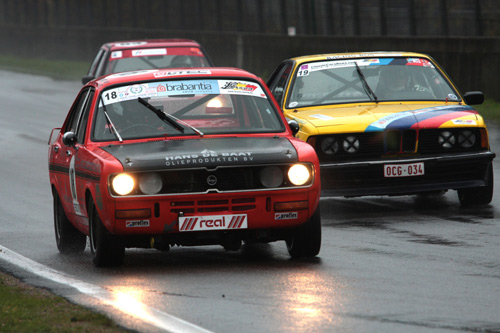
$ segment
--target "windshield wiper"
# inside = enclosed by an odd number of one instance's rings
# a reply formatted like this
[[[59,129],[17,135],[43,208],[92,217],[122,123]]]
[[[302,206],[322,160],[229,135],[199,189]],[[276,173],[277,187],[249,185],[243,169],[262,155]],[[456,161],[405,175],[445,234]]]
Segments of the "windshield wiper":
[[[152,105],[147,101],[139,96],[138,101],[152,111],[161,119],[182,133],[184,133],[184,128],[179,124],[181,124],[189,128],[198,134],[198,135],[203,136],[204,134],[200,131],[192,126],[186,123],[171,115],[166,113]]]
[[[364,75],[361,70],[356,61],[355,60],[355,64],[357,72],[361,80],[363,87],[369,98],[373,100],[377,103],[378,103],[378,98],[370,87],[366,80]]]
[[[103,106],[103,112],[105,116],[106,121],[110,129],[110,132],[113,133],[120,142],[123,142],[123,140],[121,136],[119,134],[116,128],[112,122],[107,112],[107,110],[104,102],[101,95],[100,100]]]

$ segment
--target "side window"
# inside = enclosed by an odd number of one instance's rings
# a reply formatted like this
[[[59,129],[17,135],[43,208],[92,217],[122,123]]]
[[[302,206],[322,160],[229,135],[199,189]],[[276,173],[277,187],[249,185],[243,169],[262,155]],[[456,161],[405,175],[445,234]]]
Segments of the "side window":
[[[105,51],[104,49],[100,49],[94,59],[91,65],[89,70],[88,75],[96,75],[97,68],[102,58]]]
[[[94,93],[94,89],[91,89],[88,94],[85,104],[84,104],[80,122],[77,125],[76,133],[77,135],[77,142],[82,143],[83,143],[85,136],[87,126],[93,97]]]
[[[70,131],[77,134],[77,130],[82,114],[82,112],[86,106],[91,90],[90,88],[82,91],[79,95],[75,101],[71,110],[66,124],[63,132],[68,132]]]
[[[271,92],[281,107],[283,104],[283,99],[286,87],[286,84],[289,78],[291,71],[293,67],[293,63],[289,62],[290,63],[284,63],[282,67],[277,70],[277,72],[273,78],[270,86]]]

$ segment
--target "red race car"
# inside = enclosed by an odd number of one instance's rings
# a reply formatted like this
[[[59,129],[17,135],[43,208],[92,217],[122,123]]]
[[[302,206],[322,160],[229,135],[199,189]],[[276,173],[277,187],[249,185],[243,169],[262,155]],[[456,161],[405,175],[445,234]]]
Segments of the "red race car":
[[[125,247],[152,248],[167,250],[172,246],[221,245],[227,250],[238,250],[243,242],[270,242],[284,240],[291,257],[318,255],[321,243],[321,227],[319,207],[320,181],[318,158],[312,146],[294,137],[292,128],[297,129],[297,124],[287,124],[276,102],[261,79],[240,69],[201,68],[150,70],[113,74],[90,82],[82,88],[70,110],[62,127],[53,130],[49,140],[49,174],[53,196],[54,222],[57,247],[61,253],[83,252],[86,246],[86,236],[90,237],[90,248],[95,266],[119,265],[123,262]]]
[[[203,67],[214,66],[207,53],[199,43],[195,41],[186,39],[152,39],[150,40],[137,40],[110,42],[102,45],[98,51],[89,69],[88,74],[82,77],[82,83],[85,84],[93,79],[109,74],[127,71],[164,68],[197,67]]]

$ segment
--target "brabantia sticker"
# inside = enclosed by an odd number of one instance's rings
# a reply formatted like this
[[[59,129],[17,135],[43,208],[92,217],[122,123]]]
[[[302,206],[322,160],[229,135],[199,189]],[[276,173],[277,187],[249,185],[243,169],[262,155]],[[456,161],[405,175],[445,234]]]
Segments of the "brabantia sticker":
[[[182,232],[198,231],[221,230],[248,229],[247,214],[238,214],[236,215],[219,215],[201,216],[197,216],[179,217],[179,231]]]

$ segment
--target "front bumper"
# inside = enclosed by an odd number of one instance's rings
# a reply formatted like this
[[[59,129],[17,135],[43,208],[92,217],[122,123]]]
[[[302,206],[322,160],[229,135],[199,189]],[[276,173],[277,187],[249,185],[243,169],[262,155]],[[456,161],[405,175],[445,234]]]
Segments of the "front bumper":
[[[322,197],[335,196],[343,196],[347,197],[377,195],[406,195],[424,192],[485,186],[488,168],[496,154],[490,151],[466,153],[434,156],[422,156],[364,161],[320,164],[322,189],[321,193]],[[384,177],[384,165],[391,164],[417,163],[424,162],[425,174],[420,176],[399,177],[389,178]]]

